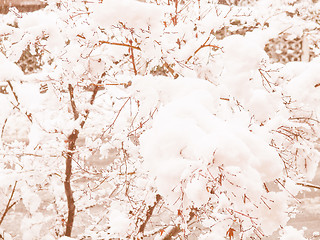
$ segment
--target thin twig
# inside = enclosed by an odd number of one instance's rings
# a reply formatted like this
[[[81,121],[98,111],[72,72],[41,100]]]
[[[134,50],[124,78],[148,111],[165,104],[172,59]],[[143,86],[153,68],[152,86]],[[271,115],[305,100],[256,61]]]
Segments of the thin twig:
[[[149,119],[153,119],[153,117],[156,111],[158,111],[158,110],[157,106],[152,113],[151,112],[150,117],[143,122],[140,122],[139,126],[134,129],[128,133],[128,137],[129,136],[133,133],[137,131],[139,129],[143,127],[143,125],[144,125],[149,121],[151,120]]]
[[[280,179],[276,179],[276,182],[280,184],[294,199],[295,199],[300,205],[301,201],[295,197],[292,193],[288,191],[285,187],[279,180]]]
[[[221,48],[218,47],[218,46],[210,44],[206,44],[208,41],[210,37],[210,35],[205,42],[205,43],[200,46],[194,53],[194,54],[189,57],[186,61],[185,63],[188,63],[192,58],[193,57],[199,52],[202,48],[209,47],[213,48],[214,50],[215,51]]]
[[[6,118],[2,127],[1,136],[1,140],[2,138],[3,137],[5,128],[8,118]]]
[[[15,98],[18,105],[20,105],[20,103],[17,95],[13,88],[13,87],[10,81],[7,81],[8,84]]]
[[[13,188],[11,192],[11,194],[6,206],[4,213],[3,213],[1,218],[0,221],[0,225],[1,225],[5,217],[8,212],[16,203],[17,202],[15,202],[11,204],[10,204],[12,200],[16,187],[17,183],[17,182],[16,180]]]
[[[315,188],[316,189],[320,189],[320,186],[318,185],[311,184],[311,183],[298,182],[295,184],[300,185],[306,187]]]
[[[313,121],[319,123],[320,123],[320,121],[316,119],[314,119],[310,117],[290,117],[289,120],[304,120],[304,122]]]
[[[128,102],[131,98],[129,96],[128,98],[125,102],[121,107],[118,112],[114,120],[113,121],[106,130],[103,131],[100,137],[102,138],[105,133],[112,128],[119,116],[124,107]]]
[[[11,102],[12,105],[20,111],[22,110],[18,107],[20,104],[19,99],[13,87],[13,86],[10,81],[7,81],[8,84],[11,90],[12,94],[13,94],[15,99],[17,103],[17,105],[15,105]],[[27,112],[24,113],[25,115],[31,123],[33,122],[32,119],[32,114]]]
[[[106,41],[99,41],[100,46],[102,44],[107,44],[111,45],[122,46],[132,48],[137,50],[141,50],[141,48],[137,46],[133,46],[128,44],[122,43],[118,43]]]
[[[139,74],[137,72],[135,61],[134,55],[133,48],[130,48],[130,55],[132,62],[134,73],[135,75]]]

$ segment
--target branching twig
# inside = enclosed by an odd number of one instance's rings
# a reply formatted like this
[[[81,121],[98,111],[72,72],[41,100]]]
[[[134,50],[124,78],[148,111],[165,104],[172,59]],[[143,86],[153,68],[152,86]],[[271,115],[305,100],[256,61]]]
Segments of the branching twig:
[[[119,116],[121,112],[125,106],[131,98],[129,96],[128,98],[125,102],[121,107],[118,112],[114,120],[113,121],[106,130],[103,131],[100,137],[101,138],[102,138],[104,134],[112,128]]]
[[[137,75],[137,72],[134,60],[133,49],[141,51],[141,48],[138,46],[133,46],[132,44],[118,43],[111,42],[107,41],[99,41],[99,44],[108,44],[112,45],[128,47],[130,50],[130,56],[132,60],[133,64],[134,70],[135,75]],[[175,79],[179,77],[179,75],[170,67],[168,63],[164,61],[164,67],[166,67],[171,74],[172,74]]]
[[[7,81],[8,84],[11,90],[12,94],[13,94],[15,99],[17,103],[17,106],[12,103],[12,105],[20,111],[22,110],[18,107],[20,104],[19,99],[10,81]],[[33,122],[32,119],[32,114],[27,112],[24,113],[25,115],[31,123]]]
[[[6,206],[4,213],[3,213],[1,218],[0,221],[0,225],[1,225],[5,217],[8,212],[16,203],[17,202],[15,202],[11,204],[10,204],[12,200],[16,187],[17,183],[17,182],[16,180],[13,188],[11,192],[11,194]]]
[[[270,77],[269,73],[266,71],[260,68],[258,70],[262,79],[262,84],[268,92],[269,92],[269,91],[266,86],[265,83],[266,82],[271,90],[272,89],[272,85],[271,87],[272,83],[274,86],[274,83],[270,82],[265,75],[265,74],[269,75],[267,76]]]
[[[206,39],[205,43],[204,43],[195,51],[193,55],[188,58],[185,63],[188,63],[192,58],[193,57],[203,48],[208,47],[213,48],[215,51],[219,49],[219,47],[215,45],[209,44],[207,44],[207,43],[210,38],[210,36]]]
[[[140,50],[142,49],[139,47],[134,46],[132,45],[132,41],[130,41],[130,44],[120,43],[111,42],[107,41],[99,41],[100,46],[102,44],[106,44],[120,46],[128,47],[129,49],[130,54],[130,58],[131,58],[133,66],[134,74],[137,75],[137,71],[134,57],[133,49]]]
[[[157,106],[152,113],[151,113],[149,118],[142,122],[140,122],[139,126],[134,129],[128,133],[128,137],[129,136],[133,133],[134,133],[139,129],[143,127],[146,123],[152,119],[153,119],[153,117],[156,111],[158,111],[158,110]]]

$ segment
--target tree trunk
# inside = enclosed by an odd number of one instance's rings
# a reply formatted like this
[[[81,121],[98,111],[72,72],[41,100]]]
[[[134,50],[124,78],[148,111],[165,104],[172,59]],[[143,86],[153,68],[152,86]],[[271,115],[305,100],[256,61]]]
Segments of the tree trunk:
[[[72,160],[75,148],[75,143],[78,137],[79,132],[76,128],[68,138],[68,152],[66,158],[66,170],[65,175],[66,173],[66,178],[64,183],[66,198],[67,196],[68,212],[68,217],[66,225],[66,229],[65,236],[71,237],[75,213],[75,207],[72,189],[71,190],[71,185],[72,165]]]

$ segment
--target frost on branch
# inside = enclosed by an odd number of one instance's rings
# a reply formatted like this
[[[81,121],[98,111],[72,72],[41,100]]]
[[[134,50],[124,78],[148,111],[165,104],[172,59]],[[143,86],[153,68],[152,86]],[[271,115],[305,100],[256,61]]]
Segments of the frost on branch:
[[[317,146],[319,127],[319,84],[318,79],[319,59],[306,63],[271,64],[265,51],[266,42],[286,30],[279,22],[289,26],[293,21],[275,1],[260,1],[247,6],[224,6],[217,1],[153,1],[139,2],[131,0],[113,1],[60,1],[50,0],[46,8],[37,12],[23,14],[12,11],[1,17],[0,86],[6,90],[0,96],[2,111],[0,116],[1,136],[0,147],[2,176],[5,183],[0,186],[2,203],[0,211],[7,209],[3,222],[8,228],[14,216],[23,216],[15,221],[21,231],[15,237],[25,239],[33,239],[40,236],[49,239],[56,239],[66,235],[81,239],[139,238],[152,239],[187,239],[190,235],[202,239],[246,238],[267,236],[282,228],[281,237],[285,239],[299,232],[285,227],[298,200],[294,197],[303,189],[295,183],[313,178],[319,161]],[[34,56],[40,54],[37,73],[19,70],[26,49]],[[289,34],[298,34],[310,20],[302,18],[297,29],[290,28]],[[269,13],[269,4],[279,14]],[[291,12],[290,2],[283,1]]]

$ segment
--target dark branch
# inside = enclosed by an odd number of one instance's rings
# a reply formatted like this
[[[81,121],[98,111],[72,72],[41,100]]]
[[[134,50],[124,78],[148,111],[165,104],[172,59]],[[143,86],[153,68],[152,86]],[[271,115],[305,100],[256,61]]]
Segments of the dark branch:
[[[302,186],[311,188],[320,189],[320,186],[308,183],[300,182],[298,182],[297,185],[301,185]]]
[[[98,91],[99,89],[99,84],[102,82],[100,81],[99,80],[98,84],[95,85],[93,91],[90,101],[90,105],[93,105],[94,102]],[[85,114],[83,121],[80,123],[80,127],[83,128],[85,123],[86,122],[90,112],[91,111],[87,110],[86,109]]]
[[[182,231],[184,229],[181,229],[180,224],[179,224],[175,226],[165,235],[167,236],[163,236],[165,237],[161,239],[163,240],[170,240]],[[187,222],[189,225],[190,223],[195,216],[196,216],[195,211],[197,211],[197,209],[196,208],[192,208],[192,209],[189,214],[189,218]]]
[[[177,234],[183,230],[180,228],[180,224],[175,226],[167,233],[167,235],[161,240],[171,240],[172,238],[173,237],[177,235]]]
[[[72,109],[74,116],[75,121],[77,118],[78,120],[79,115],[78,110],[77,112],[76,105],[74,99],[74,89],[72,85],[70,84],[69,83],[68,87],[70,99]]]
[[[79,130],[76,129],[69,135],[68,140],[68,151],[66,155],[66,170],[65,172],[66,176],[64,184],[66,197],[67,197],[68,211],[68,217],[66,225],[66,231],[65,235],[71,238],[71,234],[74,220],[75,211],[75,207],[72,189],[71,188],[71,181],[70,183],[72,172],[72,160],[75,148],[76,148],[76,144],[75,144],[79,134]]]
[[[156,206],[159,202],[161,199],[161,197],[158,193],[156,196],[156,201],[155,201],[153,206],[149,206],[146,214],[146,218],[144,222],[141,225],[139,229],[139,233],[142,233],[143,235],[146,226],[148,222],[151,217]]]
[[[20,104],[20,103],[17,95],[13,88],[13,87],[10,81],[7,81],[8,84],[15,98],[17,103],[18,103],[19,106]]]
[[[74,129],[72,133],[68,137],[68,150],[66,156],[66,169],[65,174],[66,176],[64,184],[66,197],[67,197],[68,213],[68,218],[66,224],[66,229],[65,236],[71,237],[75,213],[75,202],[73,196],[73,192],[71,186],[72,167],[72,163],[74,152],[76,148],[76,142],[78,138],[79,134],[79,129]],[[79,113],[78,113],[74,99],[73,88],[70,83],[68,86],[71,104],[75,121],[79,117]],[[91,106],[93,104],[97,94],[99,86],[96,85],[93,92],[90,102]],[[90,111],[86,109],[84,118],[80,124],[80,127],[83,128],[86,121],[89,115]]]

